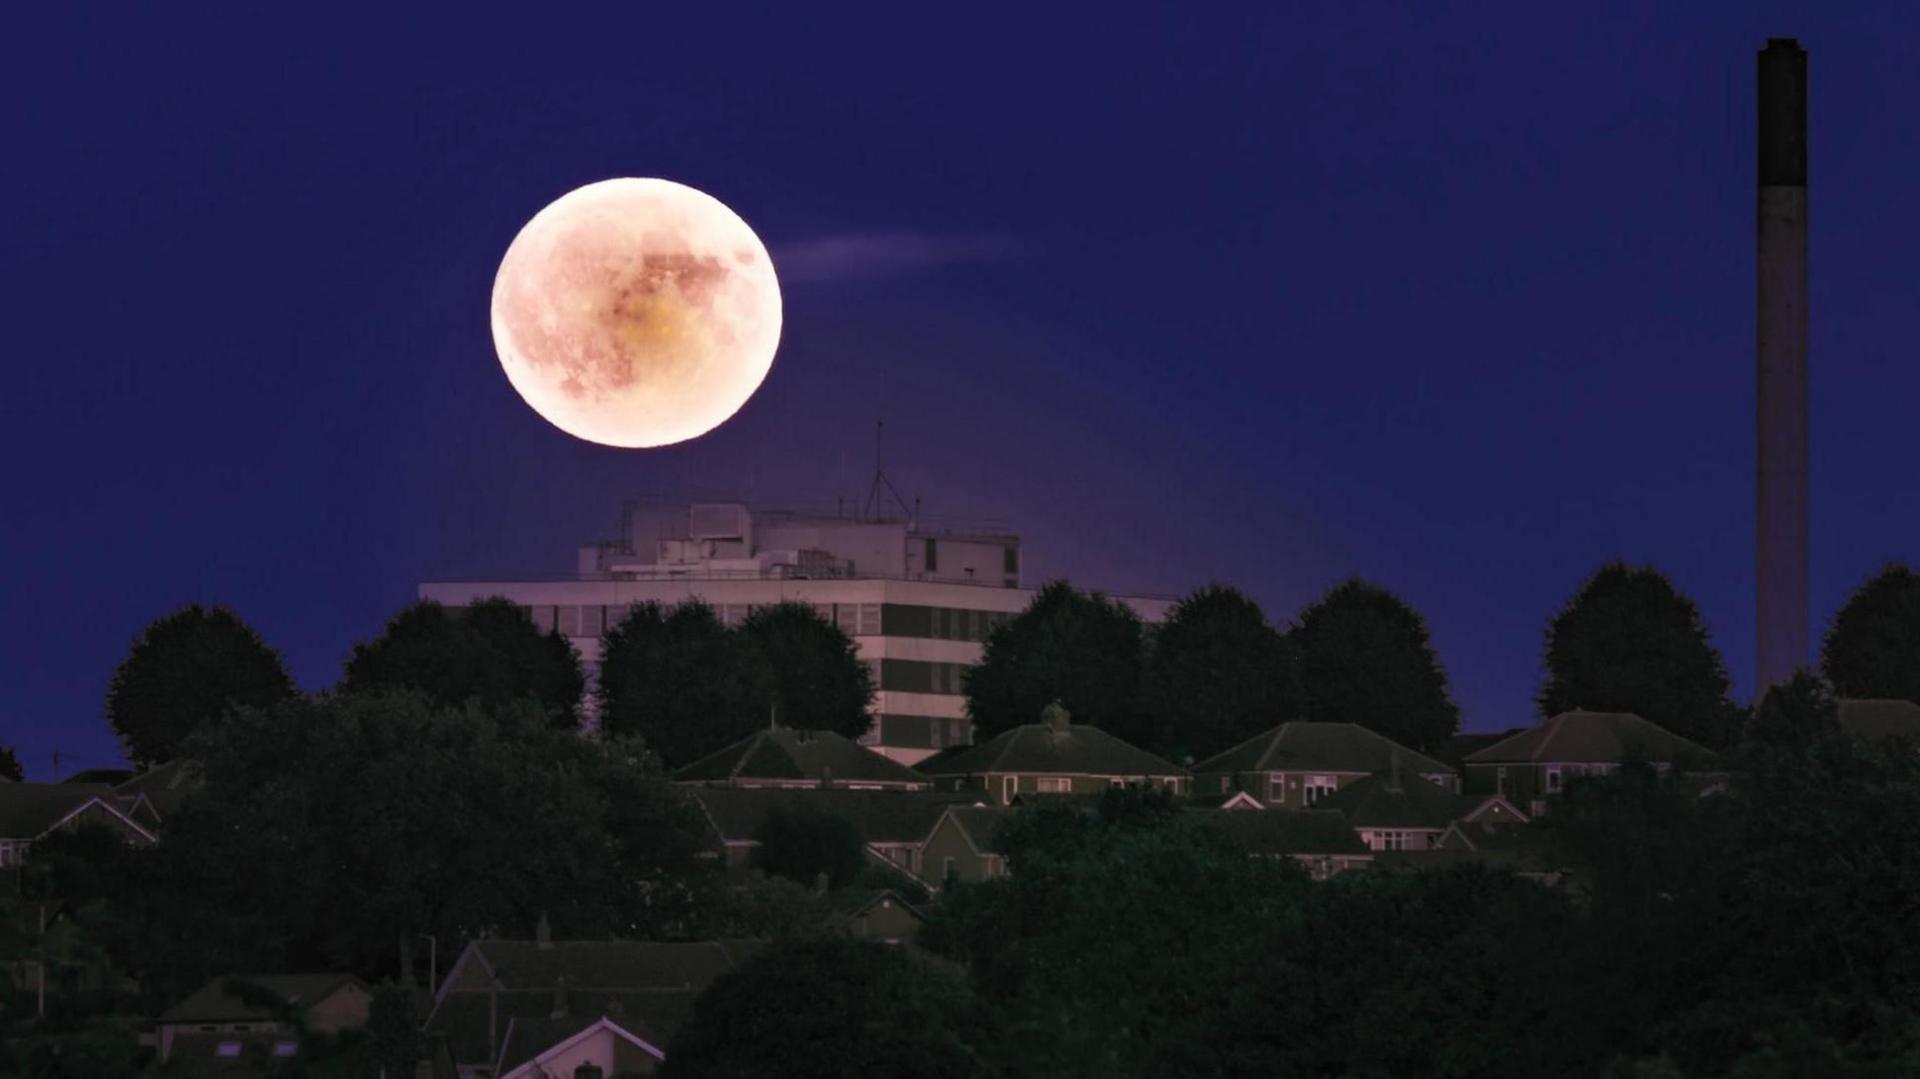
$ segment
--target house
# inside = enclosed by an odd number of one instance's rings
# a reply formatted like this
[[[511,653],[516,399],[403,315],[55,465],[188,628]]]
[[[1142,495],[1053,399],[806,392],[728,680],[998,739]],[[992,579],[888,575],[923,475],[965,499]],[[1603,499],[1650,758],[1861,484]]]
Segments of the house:
[[[1458,792],[1458,773],[1447,764],[1403,746],[1358,724],[1294,721],[1270,729],[1193,767],[1196,795],[1224,794],[1237,790],[1247,791],[1272,808],[1306,809],[1347,784],[1399,767],[1436,785]]]
[[[925,775],[833,732],[776,728],[762,731],[676,770],[674,777],[677,782],[752,788],[842,788],[852,790],[928,790],[932,783]]]
[[[1433,783],[1420,776],[1390,772],[1361,778],[1318,800],[1315,807],[1341,813],[1371,851],[1431,850],[1449,826],[1464,817],[1522,822],[1527,818],[1498,795],[1474,799]]]
[[[1198,794],[1189,797],[1186,804],[1190,808],[1224,809],[1229,810],[1261,810],[1266,808],[1265,804],[1251,794],[1243,790],[1235,790],[1228,793]]]
[[[1341,813],[1316,808],[1308,810],[1270,809],[1254,812],[1219,809],[1191,809],[1187,811],[1200,826],[1219,829],[1232,841],[1256,857],[1290,858],[1302,864],[1316,880],[1368,865],[1374,856]]]
[[[1720,760],[1714,752],[1631,713],[1595,712],[1575,710],[1560,714],[1469,755],[1466,760],[1468,787],[1477,791],[1492,791],[1535,816],[1546,810],[1546,798],[1561,791],[1568,780],[1577,776],[1609,773],[1628,761],[1647,763],[1662,773],[1674,768],[1690,771],[1716,768]]]
[[[159,1057],[164,1063],[180,1053],[210,1060],[236,1060],[250,1055],[291,1056],[298,1052],[297,1033],[288,1013],[299,1012],[309,1033],[334,1033],[367,1025],[371,997],[367,986],[351,974],[329,973],[255,976],[215,979],[163,1013],[156,1022]],[[260,993],[245,992],[237,982]]]
[[[950,806],[971,804],[981,799],[973,793],[887,790],[746,788],[721,786],[690,788],[690,792],[712,826],[730,869],[741,870],[754,866],[768,817],[777,812],[815,812],[846,819],[859,831],[872,858],[912,875],[921,874],[922,850],[942,811]]]
[[[145,800],[159,820],[163,821],[175,813],[185,801],[203,785],[204,777],[198,762],[189,760],[178,759],[140,771],[115,787],[115,794],[123,798],[137,796]]]
[[[1420,866],[1472,862],[1502,869],[1549,884],[1557,884],[1564,875],[1545,836],[1527,824],[1483,818],[1475,820],[1462,819],[1451,824],[1431,850],[1417,855],[1397,856],[1405,859],[1404,864]]]
[[[919,772],[932,778],[937,791],[983,791],[993,803],[1006,806],[1020,794],[1092,794],[1112,786],[1146,784],[1165,788],[1177,794],[1186,791],[1190,777],[1185,769],[1092,726],[1071,724],[1067,711],[1056,703],[1043,711],[1043,722],[1015,727],[977,745],[946,750],[917,764]]]
[[[1920,704],[1911,701],[1895,699],[1844,698],[1837,701],[1838,722],[1843,729],[1858,739],[1875,742],[1894,739],[1906,742],[1920,742]]]
[[[1005,858],[995,842],[995,830],[1012,810],[997,805],[953,805],[945,808],[922,848],[919,875],[933,886],[942,887],[951,881],[971,883],[1003,876],[1006,872]]]
[[[538,1075],[527,1065],[598,1063],[609,1078],[624,1072],[650,1075],[699,994],[716,978],[735,969],[753,945],[737,942],[553,941],[543,924],[534,941],[478,940],[464,948],[438,989],[424,1025],[430,1043],[442,1041],[461,1079]],[[600,1062],[609,1053],[613,1066]]]
[[[105,784],[23,783],[0,784],[0,871],[23,864],[33,843],[56,830],[76,828],[86,824],[99,824],[122,836],[131,845],[153,844],[157,837],[153,827],[136,819],[143,801],[136,799],[125,806]]]
[[[829,927],[854,936],[894,944],[909,943],[914,940],[925,921],[925,916],[897,892],[890,889],[845,889],[830,894]]]

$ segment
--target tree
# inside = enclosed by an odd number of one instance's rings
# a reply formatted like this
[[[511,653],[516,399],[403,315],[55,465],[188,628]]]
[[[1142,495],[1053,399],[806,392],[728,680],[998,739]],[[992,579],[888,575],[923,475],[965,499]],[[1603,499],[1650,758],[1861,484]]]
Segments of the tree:
[[[986,644],[982,662],[966,672],[965,691],[976,744],[1016,726],[1039,722],[1042,708],[1059,701],[1076,719],[1137,743],[1150,739],[1140,706],[1142,634],[1140,620],[1130,609],[1098,592],[1081,592],[1062,580],[1043,585],[1025,611],[993,631]]]
[[[1289,635],[1298,649],[1307,718],[1322,722],[1346,722],[1363,726],[1417,750],[1431,751],[1458,730],[1459,712],[1449,693],[1447,678],[1429,642],[1428,632],[1420,615],[1391,592],[1357,578],[1336,585],[1322,600],[1306,609]]]
[[[774,683],[778,720],[788,728],[832,731],[854,740],[866,734],[873,721],[869,710],[875,693],[871,668],[860,657],[853,639],[807,604],[792,601],[753,609],[739,630],[763,659]]]
[[[375,989],[371,997],[368,1029],[371,1063],[385,1079],[404,1079],[413,1075],[419,1057],[418,1044],[418,1026],[415,1015],[413,990],[405,986],[386,984]]]
[[[1838,695],[1849,698],[1890,698],[1920,702],[1920,577],[1906,566],[1893,563],[1860,586],[1837,613],[1823,643],[1821,660],[1824,674]]]
[[[10,780],[16,782],[23,781],[24,776],[23,770],[11,747],[0,745],[0,779]]]
[[[179,754],[179,745],[195,731],[219,719],[231,706],[268,707],[292,697],[297,691],[277,652],[266,645],[252,628],[224,607],[205,608],[195,603],[153,622],[143,631],[111,679],[107,700],[107,717],[134,762],[145,766],[170,760]]]
[[[797,803],[793,809],[776,807],[768,815],[759,834],[758,864],[765,872],[811,886],[821,874],[827,875],[831,887],[843,887],[858,877],[866,864],[866,842],[858,827],[848,819]]]
[[[1551,622],[1546,633],[1545,662],[1547,679],[1536,700],[1543,718],[1574,709],[1633,713],[1668,730],[1711,746],[1723,745],[1734,735],[1738,710],[1729,697],[1729,681],[1722,658],[1711,643],[1696,606],[1655,569],[1610,562],[1594,574]]]
[[[743,636],[721,623],[710,606],[694,599],[666,609],[653,602],[634,607],[628,618],[604,632],[599,689],[601,730],[612,734],[638,737],[670,767],[682,766],[765,727],[774,711],[777,689],[766,662]]]
[[[417,692],[442,708],[460,708],[470,700],[491,711],[523,700],[536,706],[555,727],[577,728],[585,677],[570,642],[556,631],[540,632],[526,611],[506,598],[494,597],[460,608],[448,608],[428,599],[409,606],[391,618],[380,637],[355,645],[341,684],[341,692],[359,694],[405,690]]]
[[[1291,642],[1269,624],[1259,606],[1241,592],[1218,584],[1199,589],[1179,602],[1152,636],[1143,678],[1143,706],[1153,722],[1153,736],[1142,747],[1175,760],[1192,760],[1211,756],[1283,721],[1300,718],[1303,709],[1297,655]]]
[[[871,941],[834,936],[775,943],[757,952],[737,970],[721,976],[703,992],[667,1050],[662,1076],[743,1077],[775,1074],[800,1079],[849,1075],[908,1075],[930,1079],[994,1076],[998,1035],[992,1014],[973,994],[959,974],[910,950]]]
[[[1818,677],[1803,670],[1798,672],[1789,682],[1770,687],[1742,732],[1744,744],[1751,751],[1780,750],[1794,753],[1838,732],[1837,704],[1827,686]]]

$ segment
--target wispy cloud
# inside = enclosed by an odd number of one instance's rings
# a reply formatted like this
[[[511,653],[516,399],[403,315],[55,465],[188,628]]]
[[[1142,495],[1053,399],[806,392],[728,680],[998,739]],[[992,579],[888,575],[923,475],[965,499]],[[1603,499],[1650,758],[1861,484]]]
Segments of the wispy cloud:
[[[772,253],[776,269],[784,282],[827,283],[901,276],[956,263],[988,261],[1008,257],[1018,252],[1018,245],[1008,238],[995,236],[947,236],[910,232],[832,234],[776,247]]]

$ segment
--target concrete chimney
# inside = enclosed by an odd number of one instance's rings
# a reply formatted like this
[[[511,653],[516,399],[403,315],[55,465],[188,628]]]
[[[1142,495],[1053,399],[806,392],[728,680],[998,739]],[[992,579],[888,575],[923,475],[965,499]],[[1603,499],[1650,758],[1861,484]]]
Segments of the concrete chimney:
[[[1807,371],[1808,331],[1807,271],[1807,54],[1794,39],[1772,38],[1758,55],[1757,284],[1757,486],[1756,697],[1786,680],[1808,661],[1808,487]]]

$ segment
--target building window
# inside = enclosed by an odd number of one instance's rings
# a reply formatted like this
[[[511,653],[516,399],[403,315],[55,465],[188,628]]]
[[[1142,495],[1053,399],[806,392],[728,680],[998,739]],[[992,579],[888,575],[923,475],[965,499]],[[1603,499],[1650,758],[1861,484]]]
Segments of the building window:
[[[1545,788],[1548,793],[1558,792],[1561,788],[1561,771],[1559,766],[1548,766],[1545,771]]]
[[[955,858],[951,856],[947,856],[943,858],[942,881],[953,881],[956,877]]]
[[[1231,776],[1220,776],[1218,788],[1220,792],[1224,793],[1230,790]]]
[[[924,540],[924,568],[926,572],[931,573],[936,571],[938,567],[937,556],[937,543],[934,538],[929,537]]]
[[[1063,794],[1071,792],[1071,782],[1069,778],[1063,777],[1042,777],[1037,780],[1037,790],[1041,793]]]
[[[1331,776],[1310,776],[1306,778],[1303,793],[1303,804],[1309,806],[1313,805],[1321,798],[1331,794],[1338,788],[1337,780]]]
[[[994,854],[983,855],[983,875],[989,878],[996,878],[1002,875],[1003,871],[1001,856]]]
[[[1503,796],[1507,793],[1508,769],[1506,766],[1498,766],[1496,769],[1496,793]]]
[[[6,867],[13,864],[13,844],[9,841],[0,841],[0,867]]]
[[[1267,799],[1270,804],[1283,805],[1286,800],[1286,780],[1284,775],[1278,774],[1269,774],[1267,788]]]
[[[866,604],[859,604],[857,635],[866,636],[876,636],[881,634],[881,605],[877,603]]]
[[[1019,569],[1018,548],[1009,546],[1003,549],[1003,573],[1009,576],[1018,575]]]
[[[1409,838],[1407,832],[1395,831],[1373,832],[1373,849],[1381,851],[1401,851],[1409,849]]]
[[[216,1049],[216,1056],[224,1058],[235,1058],[239,1056],[241,1051],[241,1043],[234,1041],[224,1041],[218,1043]]]
[[[1017,776],[1004,776],[1002,780],[1002,803],[1010,803],[1017,792]]]

